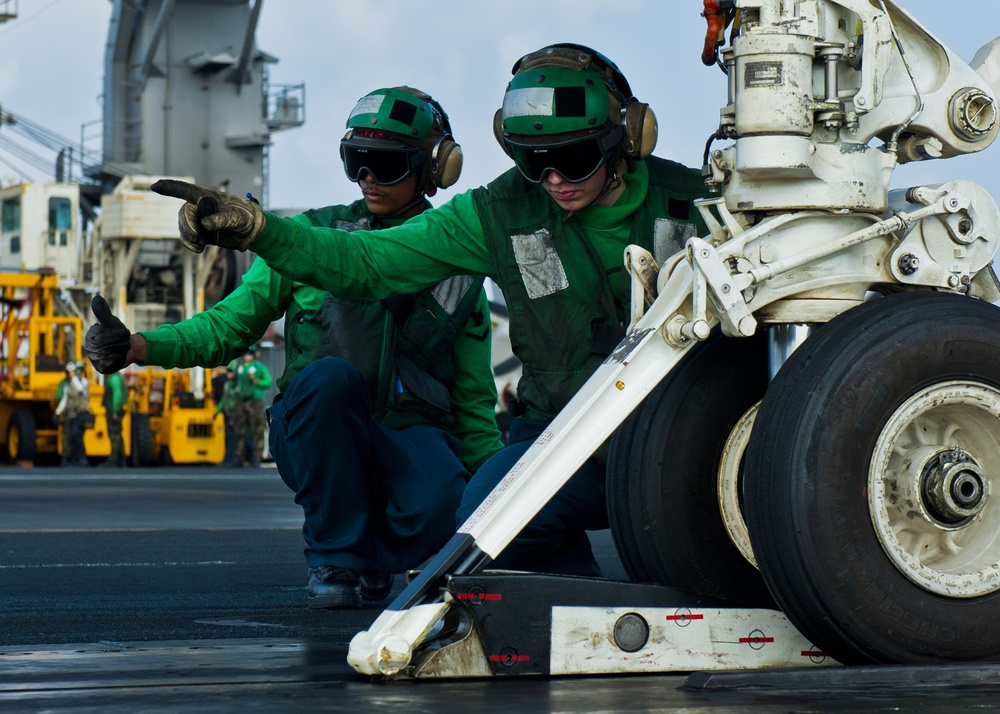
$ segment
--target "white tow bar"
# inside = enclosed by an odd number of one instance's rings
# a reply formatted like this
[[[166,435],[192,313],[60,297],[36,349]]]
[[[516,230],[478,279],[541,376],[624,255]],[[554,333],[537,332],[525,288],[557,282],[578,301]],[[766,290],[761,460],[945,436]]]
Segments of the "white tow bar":
[[[488,561],[496,558],[501,552],[635,408],[696,342],[671,329],[680,309],[690,297],[692,280],[690,264],[680,261],[651,308],[626,337],[458,531],[457,535],[436,558],[436,562],[459,566],[444,572],[463,573],[462,565],[478,551]],[[356,634],[350,645],[348,662],[361,673],[391,676],[407,666],[415,650],[445,613],[448,605],[436,590],[441,586],[428,576],[413,581],[367,631]]]

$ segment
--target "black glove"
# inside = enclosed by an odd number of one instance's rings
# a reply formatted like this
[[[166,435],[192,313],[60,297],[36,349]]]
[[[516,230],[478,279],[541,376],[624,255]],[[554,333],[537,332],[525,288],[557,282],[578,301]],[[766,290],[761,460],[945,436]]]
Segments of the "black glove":
[[[179,213],[179,230],[182,243],[189,249],[197,253],[203,252],[205,246],[209,244],[245,252],[265,227],[266,221],[263,211],[258,203],[226,193],[207,189],[190,183],[169,179],[161,179],[152,184],[151,190],[161,195],[180,198],[186,201]]]
[[[127,327],[113,314],[106,300],[101,295],[95,295],[92,301],[92,310],[98,321],[88,329],[84,340],[83,351],[95,369],[102,374],[109,374],[119,371],[127,365],[127,356],[131,347],[131,334]]]

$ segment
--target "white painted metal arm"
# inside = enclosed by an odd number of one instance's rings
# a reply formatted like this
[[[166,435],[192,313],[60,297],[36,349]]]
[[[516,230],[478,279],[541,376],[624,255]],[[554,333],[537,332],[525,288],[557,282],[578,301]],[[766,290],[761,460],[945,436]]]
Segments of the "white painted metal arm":
[[[502,551],[591,455],[617,428],[671,369],[695,342],[688,339],[677,345],[669,343],[665,336],[668,320],[679,312],[690,294],[691,272],[689,265],[682,262],[667,281],[666,291],[660,295],[636,327],[598,369],[459,530],[473,536],[479,548],[495,559]]]
[[[500,553],[625,419],[695,342],[681,336],[679,325],[689,321],[680,312],[689,296],[692,282],[691,267],[685,261],[677,265],[657,299],[616,351],[603,363],[460,529],[458,533],[470,535],[479,549],[493,559]],[[351,642],[348,661],[355,669],[366,674],[394,675],[408,664],[416,647],[425,639],[445,613],[449,604],[438,601],[398,610],[385,610],[367,631],[359,632]]]

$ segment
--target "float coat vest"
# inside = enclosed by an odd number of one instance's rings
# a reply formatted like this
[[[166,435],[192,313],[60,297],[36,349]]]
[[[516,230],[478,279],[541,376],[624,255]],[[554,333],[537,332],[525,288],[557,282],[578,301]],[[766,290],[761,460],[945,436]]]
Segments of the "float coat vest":
[[[66,405],[62,415],[68,420],[76,417],[89,411],[89,399],[83,387],[83,378],[78,377],[79,383],[72,378],[66,380],[65,385]]]
[[[427,423],[447,429],[453,422],[450,393],[455,381],[453,353],[455,339],[478,304],[483,284],[482,277],[454,276],[416,294],[375,300],[327,295],[319,309],[289,316],[292,327],[291,339],[303,353],[296,358],[311,361],[323,356],[341,357],[352,364],[363,374],[371,399],[373,417],[388,426],[397,428]],[[351,231],[372,228],[363,201],[359,201],[350,206],[332,207],[305,212],[313,225]]]
[[[513,169],[489,184],[488,191],[476,192],[477,209],[498,273],[497,277],[510,309],[510,333],[512,348],[525,367],[516,392],[527,419],[550,421],[568,402],[626,334],[630,285],[623,258],[613,275],[603,263],[584,227],[575,219],[564,220],[565,214],[541,187],[528,183]],[[687,239],[704,230],[704,224],[690,202],[707,194],[698,172],[671,161],[651,157],[645,160],[649,175],[648,196],[631,218],[630,242],[651,251],[661,265],[670,256],[683,249]]]

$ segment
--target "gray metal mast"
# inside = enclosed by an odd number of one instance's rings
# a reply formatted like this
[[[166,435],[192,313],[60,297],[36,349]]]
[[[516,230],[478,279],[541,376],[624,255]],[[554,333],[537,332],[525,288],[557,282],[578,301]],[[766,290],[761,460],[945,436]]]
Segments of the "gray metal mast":
[[[193,176],[197,183],[241,194],[251,192],[267,206],[266,154],[273,131],[300,126],[304,120],[304,86],[269,85],[267,72],[277,59],[257,49],[255,38],[264,0],[114,0],[106,51],[104,85],[103,160],[99,169],[90,169],[108,193],[122,176],[132,174]]]

